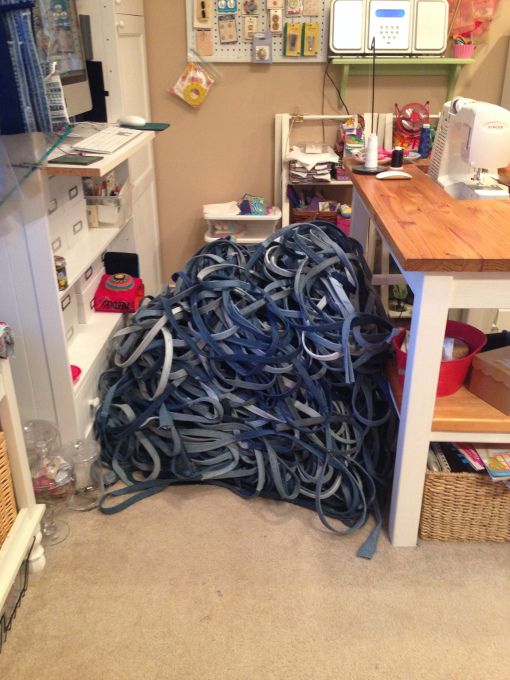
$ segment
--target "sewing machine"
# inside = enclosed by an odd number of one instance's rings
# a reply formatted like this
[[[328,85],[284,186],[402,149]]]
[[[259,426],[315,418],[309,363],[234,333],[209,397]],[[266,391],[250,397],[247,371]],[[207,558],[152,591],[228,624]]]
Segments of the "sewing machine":
[[[509,198],[508,187],[501,185],[498,181],[498,169],[507,166],[510,162],[510,111],[492,104],[459,97],[444,104],[431,156],[429,175],[454,198],[463,199]]]

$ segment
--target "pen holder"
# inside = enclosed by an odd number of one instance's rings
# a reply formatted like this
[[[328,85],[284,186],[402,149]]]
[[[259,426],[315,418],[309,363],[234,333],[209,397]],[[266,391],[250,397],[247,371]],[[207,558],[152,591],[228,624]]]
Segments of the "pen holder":
[[[453,44],[452,49],[453,57],[458,58],[472,58],[474,54],[475,48],[475,44]]]
[[[90,228],[97,227],[120,227],[131,216],[132,210],[132,191],[130,183],[126,182],[122,187],[118,195],[112,196],[86,196],[88,224]]]

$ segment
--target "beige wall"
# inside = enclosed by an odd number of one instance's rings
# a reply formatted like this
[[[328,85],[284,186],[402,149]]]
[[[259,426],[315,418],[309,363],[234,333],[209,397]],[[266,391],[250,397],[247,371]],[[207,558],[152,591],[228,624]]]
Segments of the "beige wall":
[[[167,91],[175,82],[186,62],[185,0],[145,0],[148,58],[153,120],[171,122],[171,128],[158,136],[155,146],[163,271],[166,280],[203,244],[204,226],[201,219],[202,204],[238,199],[246,192],[273,198],[273,114],[283,112],[320,113],[322,104],[322,84],[324,64],[275,64],[269,67],[246,64],[217,64],[222,77],[199,110],[194,110]],[[510,28],[510,0],[503,0],[485,45],[479,46],[476,64],[463,70],[455,93],[499,104],[501,94]],[[394,103],[431,100],[431,111],[439,111],[445,96],[445,78],[424,76],[412,78],[386,77],[377,80],[375,111],[392,111]],[[368,77],[350,79],[346,102],[351,111],[367,111],[370,107]],[[325,113],[338,112],[335,91],[328,81],[326,86]],[[335,76],[335,66],[329,70]]]

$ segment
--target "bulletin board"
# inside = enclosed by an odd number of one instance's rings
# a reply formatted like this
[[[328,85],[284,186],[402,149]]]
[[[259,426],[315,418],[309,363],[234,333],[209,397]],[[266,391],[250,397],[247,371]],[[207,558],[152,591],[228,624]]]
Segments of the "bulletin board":
[[[330,4],[329,0],[319,0],[318,4],[320,7],[318,16],[287,16],[287,4],[289,0],[282,0],[282,29],[285,23],[293,24],[318,23],[320,27],[317,56],[298,56],[292,57],[283,55],[284,43],[283,33],[277,34],[272,32],[272,63],[309,63],[326,62],[328,58],[329,28],[329,12]],[[222,15],[218,12],[217,0],[210,0],[212,9],[211,14],[211,29],[213,48],[213,54],[202,57],[205,62],[252,62],[253,45],[252,40],[245,40],[243,35],[244,21],[244,16],[243,12],[244,0],[237,0],[237,11],[231,13],[235,18],[237,29],[237,41],[232,43],[220,43],[218,18]],[[194,16],[197,0],[186,0],[186,18],[188,59],[192,61],[196,59],[197,46],[196,41],[197,30],[194,26]],[[258,0],[257,33],[270,32],[269,12],[271,0]]]

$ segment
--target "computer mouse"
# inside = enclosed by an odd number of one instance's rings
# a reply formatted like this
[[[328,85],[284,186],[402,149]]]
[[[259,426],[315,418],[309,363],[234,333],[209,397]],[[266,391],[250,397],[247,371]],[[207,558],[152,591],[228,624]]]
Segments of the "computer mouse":
[[[390,180],[407,179],[411,179],[413,176],[408,173],[396,170],[389,170],[387,171],[381,172],[376,175],[376,178],[382,180]]]
[[[146,121],[143,117],[135,115],[127,115],[119,118],[118,122],[120,126],[139,127],[143,127],[146,125]]]

